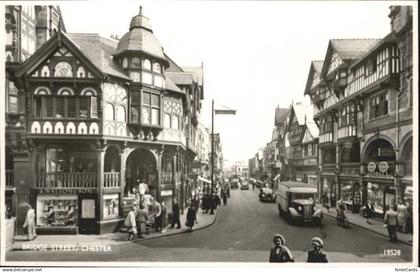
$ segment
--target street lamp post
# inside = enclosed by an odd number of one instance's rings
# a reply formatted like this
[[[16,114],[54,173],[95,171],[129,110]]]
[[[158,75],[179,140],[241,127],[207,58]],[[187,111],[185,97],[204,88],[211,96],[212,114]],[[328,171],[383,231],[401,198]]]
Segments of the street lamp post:
[[[228,109],[221,109],[215,110],[214,107],[214,99],[212,99],[212,114],[211,127],[212,125],[211,132],[211,194],[215,193],[214,192],[214,115],[217,114],[227,114],[234,115],[236,114],[236,110]]]

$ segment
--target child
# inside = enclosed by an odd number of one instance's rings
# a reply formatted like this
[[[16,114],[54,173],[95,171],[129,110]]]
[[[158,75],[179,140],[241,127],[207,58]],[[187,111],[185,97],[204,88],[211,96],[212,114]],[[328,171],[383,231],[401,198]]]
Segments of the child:
[[[270,252],[270,257],[269,261],[272,262],[294,262],[292,255],[288,248],[284,245],[285,243],[285,239],[282,235],[278,234],[276,234],[273,240],[274,244]]]

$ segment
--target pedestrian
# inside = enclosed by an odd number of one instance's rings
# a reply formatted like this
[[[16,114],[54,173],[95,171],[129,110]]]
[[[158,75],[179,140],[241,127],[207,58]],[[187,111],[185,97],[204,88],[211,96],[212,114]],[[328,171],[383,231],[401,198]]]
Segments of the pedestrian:
[[[177,229],[181,228],[180,221],[180,208],[176,198],[174,198],[172,208],[172,221],[171,228],[174,228],[175,224],[177,225]]]
[[[193,229],[194,223],[197,224],[196,214],[195,209],[192,203],[191,203],[189,208],[188,208],[186,220],[186,226],[188,227],[188,231],[190,232],[194,230]]]
[[[199,206],[199,198],[198,200],[197,196],[194,196],[192,200],[192,203],[195,209],[196,214],[197,213]]]
[[[162,202],[161,207],[161,226],[162,232],[166,232],[167,220],[167,208],[165,202]]]
[[[274,244],[271,249],[270,253],[269,262],[294,262],[292,255],[290,251],[285,245],[285,239],[282,235],[278,234],[276,234],[273,239]]]
[[[386,212],[384,216],[384,221],[385,225],[387,228],[389,236],[391,242],[397,242],[397,235],[398,219],[398,215],[396,211],[398,209],[397,208],[394,204],[393,208],[390,207]]]
[[[135,206],[133,206],[127,216],[125,220],[124,224],[127,228],[129,234],[128,239],[130,241],[132,240],[135,234],[137,234],[136,221],[136,210]]]
[[[406,202],[408,203],[407,208],[407,221],[406,227],[407,233],[412,233],[413,231],[413,216],[412,203],[410,202]]]
[[[140,204],[139,208],[136,214],[136,222],[137,226],[138,238],[144,238],[144,234],[146,233],[146,225],[148,220],[148,216],[146,210],[142,204]]]
[[[404,201],[400,199],[397,208],[398,224],[398,228],[400,232],[406,233],[407,230],[406,225],[407,227],[408,208]]]
[[[373,216],[374,212],[374,207],[371,201],[369,200],[366,204],[365,208],[367,220],[366,222],[369,224],[371,224],[370,220]]]
[[[154,199],[152,199],[152,203],[154,216],[155,230],[157,232],[161,232],[162,228],[162,211],[161,204],[157,201]]]
[[[327,193],[325,196],[325,206],[327,210],[328,214],[329,212],[329,210],[331,206],[331,200],[330,193]]]
[[[255,183],[256,182],[252,181],[252,188],[254,192],[255,187]]]
[[[33,208],[29,205],[30,204],[26,205],[27,210],[25,220],[23,226],[23,228],[26,228],[27,239],[28,241],[33,240],[37,237],[35,227],[35,212]]]
[[[226,207],[227,203],[227,193],[224,191],[223,190],[222,197],[223,199],[223,203]]]
[[[307,262],[311,262],[326,263],[328,262],[326,254],[320,249],[323,248],[323,243],[322,239],[318,237],[315,237],[311,239],[312,245],[312,249],[308,251],[308,257]]]
[[[211,197],[209,205],[210,205],[210,214],[213,215],[214,213],[214,209],[218,208],[217,207],[217,204],[218,198],[216,194],[214,192]]]

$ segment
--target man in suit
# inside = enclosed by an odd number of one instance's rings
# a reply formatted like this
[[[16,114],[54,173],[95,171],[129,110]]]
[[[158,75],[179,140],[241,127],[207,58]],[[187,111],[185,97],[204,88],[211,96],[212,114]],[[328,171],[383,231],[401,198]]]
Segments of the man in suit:
[[[397,242],[397,237],[398,219],[397,208],[394,204],[394,207],[389,209],[385,214],[384,217],[384,223],[385,223],[388,230],[389,235],[391,243],[392,242]]]
[[[173,217],[172,218],[171,228],[174,228],[175,224],[178,226],[175,228],[181,228],[180,219],[180,208],[176,198],[174,198],[172,208],[172,213]]]

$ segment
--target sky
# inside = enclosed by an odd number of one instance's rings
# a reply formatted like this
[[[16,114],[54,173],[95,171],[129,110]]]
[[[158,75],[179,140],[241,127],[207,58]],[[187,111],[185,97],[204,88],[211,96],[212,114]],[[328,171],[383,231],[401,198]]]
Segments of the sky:
[[[327,1],[322,2],[294,1],[139,1],[121,0],[117,2],[111,1],[68,2],[60,5],[67,32],[72,33],[97,33],[105,37],[113,35],[123,36],[128,30],[131,18],[139,13],[139,5],[143,5],[143,14],[151,20],[153,30],[167,54],[181,66],[204,66],[204,98],[201,116],[202,123],[210,128],[211,122],[211,102],[213,98],[217,109],[224,106],[237,110],[237,115],[216,115],[215,120],[215,132],[221,134],[224,158],[229,161],[246,161],[270,141],[274,124],[274,114],[276,106],[287,107],[293,102],[310,103],[308,98],[303,95],[311,60],[324,60],[329,39],[340,38],[382,38],[390,32],[390,21],[388,17],[390,2],[372,1],[373,2]]]

